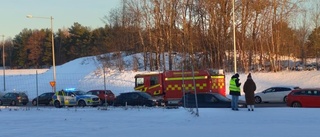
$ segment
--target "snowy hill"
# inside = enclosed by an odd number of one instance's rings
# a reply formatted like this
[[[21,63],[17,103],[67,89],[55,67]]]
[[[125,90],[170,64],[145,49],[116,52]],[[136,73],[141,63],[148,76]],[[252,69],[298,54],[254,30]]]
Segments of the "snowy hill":
[[[134,76],[139,73],[145,73],[145,71],[140,71],[136,72],[132,71],[132,61],[133,56],[138,57],[140,62],[142,62],[142,56],[138,54],[127,56],[122,56],[125,63],[125,70],[121,71],[121,72],[114,66],[106,68],[105,75],[104,75],[101,62],[94,56],[79,58],[56,67],[57,86],[57,90],[73,87],[86,91],[92,89],[104,89],[104,83],[106,88],[112,90],[117,95],[122,92],[132,91],[134,86]],[[16,70],[6,70],[5,82],[6,86],[6,91],[24,91],[32,98],[39,94],[52,91],[52,89],[49,83],[53,78],[53,73],[52,69],[46,70],[41,70],[32,69],[20,71]],[[320,83],[320,71],[281,71],[283,72],[272,73],[274,72],[265,73],[261,72],[257,73],[252,73],[252,76],[257,85],[257,92],[269,87],[277,85],[291,85],[298,86],[303,88],[308,87],[320,87],[317,83]],[[228,89],[229,80],[231,77],[232,73],[226,73],[226,84]],[[240,74],[240,82],[244,84],[247,74]],[[3,74],[0,74],[0,92],[5,89],[1,89],[3,81]]]
[[[72,87],[85,91],[92,89],[104,89],[104,83],[106,84],[106,88],[111,90],[117,94],[121,92],[129,91],[133,91],[134,79],[134,75],[142,72],[132,72],[128,66],[124,71],[120,72],[114,67],[106,68],[105,75],[104,75],[101,62],[97,60],[96,56],[87,57],[79,58],[56,67],[56,89],[59,90]],[[46,69],[13,70],[5,70],[6,74],[4,79],[4,74],[0,74],[0,92],[19,91],[23,91],[27,93],[31,99],[37,96],[37,90],[39,95],[40,94],[45,92],[49,92],[53,90],[49,83],[49,82],[53,80],[53,70],[52,68],[48,70]],[[127,56],[123,58],[127,65],[131,63],[127,61],[133,60],[131,56]],[[104,76],[106,78],[104,81]]]

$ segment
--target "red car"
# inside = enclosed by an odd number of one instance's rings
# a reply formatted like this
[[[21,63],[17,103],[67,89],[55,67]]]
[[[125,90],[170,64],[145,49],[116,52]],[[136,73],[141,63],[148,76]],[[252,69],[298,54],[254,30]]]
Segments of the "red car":
[[[101,104],[102,105],[106,102],[109,104],[107,105],[112,105],[114,103],[115,97],[114,93],[110,90],[91,90],[86,93],[88,94],[95,95],[99,97]]]
[[[287,106],[292,107],[320,107],[320,88],[306,88],[304,89],[300,89],[292,90],[288,95],[287,102]]]

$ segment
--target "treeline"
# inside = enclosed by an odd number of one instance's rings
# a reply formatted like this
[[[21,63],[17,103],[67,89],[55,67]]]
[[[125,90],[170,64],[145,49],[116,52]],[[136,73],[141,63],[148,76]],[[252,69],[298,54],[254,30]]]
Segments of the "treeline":
[[[237,65],[238,71],[248,71],[258,66],[270,66],[270,71],[278,71],[283,66],[280,64],[281,56],[293,57],[304,61],[308,58],[316,58],[320,56],[319,33],[319,23],[320,11],[317,10],[316,1],[298,0],[235,0],[233,4],[232,0],[122,0],[122,5],[104,17],[105,27],[93,29],[83,26],[79,22],[67,29],[60,29],[54,35],[56,62],[57,66],[73,59],[85,56],[98,55],[111,52],[144,53],[144,69],[156,70],[173,69],[174,57],[176,53],[182,53],[184,60],[179,66],[183,66],[188,70],[192,65],[196,69],[208,68],[223,69],[232,73],[234,64],[234,32],[236,41]],[[12,68],[23,68],[51,66],[52,62],[51,41],[51,33],[49,29],[34,30],[24,29],[20,34],[16,35],[12,42],[6,41],[6,60]],[[164,57],[164,53],[169,53],[168,60]],[[164,63],[169,61],[169,67]]]
[[[99,28],[92,30],[88,27],[83,26],[78,23],[74,23],[74,25],[67,29],[60,29],[54,35],[55,56],[56,64],[59,65],[80,57],[103,54],[110,52],[132,50],[128,48],[125,43],[122,42],[124,36],[129,34],[122,31],[120,27],[111,27],[107,26],[103,28]],[[52,48],[51,29],[45,29],[37,30],[23,29],[10,43],[10,39],[6,41],[5,51],[6,55],[6,65],[12,68],[46,68],[52,65]],[[118,44],[123,44],[121,46]],[[121,33],[126,34],[122,35]]]

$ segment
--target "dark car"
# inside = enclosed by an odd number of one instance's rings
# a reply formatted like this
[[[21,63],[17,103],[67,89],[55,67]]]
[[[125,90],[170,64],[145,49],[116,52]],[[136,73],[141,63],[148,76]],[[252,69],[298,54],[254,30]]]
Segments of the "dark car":
[[[5,94],[1,97],[0,98],[0,105],[8,105],[15,106],[19,104],[19,105],[23,104],[21,105],[26,105],[29,101],[28,96],[23,92],[9,92]]]
[[[46,105],[52,105],[53,103],[52,97],[54,94],[54,92],[47,92],[45,93],[44,93],[40,95],[32,100],[32,105],[36,106],[37,104],[41,105],[39,104]]]
[[[115,97],[114,93],[110,90],[91,90],[87,92],[87,94],[94,95],[98,96],[100,100],[102,106],[106,101],[109,105],[112,105],[115,99]]]
[[[320,107],[320,88],[305,88],[303,89],[296,89],[291,91],[288,95],[287,102],[287,106],[292,107]]]
[[[152,96],[147,93],[143,92],[136,91],[134,92],[130,92],[122,93],[116,97],[115,101],[114,102],[114,106],[127,106],[125,105],[132,106],[146,106],[151,107],[156,105],[157,103],[157,102]]]
[[[228,98],[218,93],[198,93],[196,94],[197,96],[198,108],[231,108],[231,100]],[[195,94],[191,93],[188,93],[184,95],[179,103],[182,107],[191,108],[195,108],[196,106]],[[239,100],[239,107],[243,107],[245,106],[245,102]]]

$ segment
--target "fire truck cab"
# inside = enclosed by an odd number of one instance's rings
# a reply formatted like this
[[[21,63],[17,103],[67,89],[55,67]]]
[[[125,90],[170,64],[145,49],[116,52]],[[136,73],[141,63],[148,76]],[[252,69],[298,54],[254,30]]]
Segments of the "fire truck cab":
[[[187,71],[169,71],[153,73],[137,74],[135,77],[135,85],[134,89],[139,91],[146,92],[155,97],[161,98],[166,105],[177,105],[181,99],[184,93],[191,92],[211,92],[218,93],[226,97],[225,82],[225,76],[222,70],[217,70],[207,69],[209,70]]]

